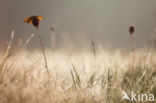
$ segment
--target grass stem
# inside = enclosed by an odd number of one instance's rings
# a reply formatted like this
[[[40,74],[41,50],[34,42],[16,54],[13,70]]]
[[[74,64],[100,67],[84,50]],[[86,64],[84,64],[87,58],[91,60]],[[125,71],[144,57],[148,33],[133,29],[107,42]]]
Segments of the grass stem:
[[[39,38],[42,52],[44,59],[45,63],[45,67],[49,78],[50,78],[48,66],[46,57],[44,48],[42,39],[40,33],[39,34],[39,29],[37,29],[38,34],[37,32]]]
[[[131,42],[132,52],[131,56],[132,55],[131,59],[132,57],[132,68],[134,68],[134,37],[132,33],[131,38]]]

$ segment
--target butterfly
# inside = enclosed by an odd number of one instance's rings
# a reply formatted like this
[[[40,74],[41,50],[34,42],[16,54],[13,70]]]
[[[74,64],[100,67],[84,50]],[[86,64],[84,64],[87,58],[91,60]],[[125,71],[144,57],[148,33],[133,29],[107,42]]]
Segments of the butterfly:
[[[31,16],[29,17],[28,17],[23,21],[29,24],[33,24],[33,26],[35,26],[38,30],[39,22],[44,19],[42,16]]]

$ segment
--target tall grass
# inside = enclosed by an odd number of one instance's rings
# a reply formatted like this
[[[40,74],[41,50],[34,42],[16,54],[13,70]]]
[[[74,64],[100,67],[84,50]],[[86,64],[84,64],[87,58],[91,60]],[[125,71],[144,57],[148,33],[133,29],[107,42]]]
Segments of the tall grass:
[[[105,49],[100,49],[96,48],[96,64],[96,68],[92,69],[93,67],[93,52],[88,51],[76,53],[72,51],[72,56],[66,51],[61,51],[57,50],[54,55],[50,50],[45,50],[48,55],[47,60],[50,61],[54,61],[49,63],[49,67],[54,69],[48,71],[53,75],[49,80],[44,72],[43,65],[44,60],[40,59],[39,55],[41,51],[35,51],[31,52],[24,50],[17,51],[16,53],[9,58],[8,57],[10,49],[7,49],[5,54],[0,54],[2,56],[7,57],[7,61],[2,59],[0,63],[4,65],[3,67],[3,71],[5,66],[5,74],[3,73],[3,79],[0,85],[0,103],[129,103],[129,101],[120,99],[123,97],[122,90],[129,94],[131,91],[143,93],[151,93],[156,95],[156,63],[155,61],[156,55],[155,51],[148,51],[145,49],[135,49],[135,65],[134,69],[131,69],[131,60],[128,55],[129,54],[123,56],[122,52],[115,52],[109,51]],[[13,35],[10,40],[12,43]],[[85,66],[85,74],[84,71],[84,64]],[[7,47],[11,48],[11,45]],[[154,101],[156,103],[156,97]]]
[[[12,43],[14,36],[14,30],[13,32],[12,30],[10,39],[8,45],[8,46],[3,57],[2,56],[2,60],[0,64],[0,82],[4,81],[3,80],[4,73],[6,69],[6,63],[10,55],[10,51]]]

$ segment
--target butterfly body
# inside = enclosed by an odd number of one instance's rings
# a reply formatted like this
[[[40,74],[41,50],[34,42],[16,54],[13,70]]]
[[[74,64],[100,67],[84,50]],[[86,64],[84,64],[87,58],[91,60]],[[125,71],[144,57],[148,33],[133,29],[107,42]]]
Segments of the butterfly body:
[[[33,24],[33,26],[35,26],[38,30],[39,22],[44,19],[43,18],[42,16],[31,16],[27,18],[23,21],[29,24]]]

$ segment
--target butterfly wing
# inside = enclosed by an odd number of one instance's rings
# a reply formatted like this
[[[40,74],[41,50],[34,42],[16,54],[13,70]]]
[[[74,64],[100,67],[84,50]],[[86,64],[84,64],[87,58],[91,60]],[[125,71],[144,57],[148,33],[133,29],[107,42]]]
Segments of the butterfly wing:
[[[32,17],[29,17],[25,19],[24,22],[29,23],[27,24],[32,24]]]
[[[23,21],[29,24],[33,24],[33,22],[35,19],[39,19],[37,20],[40,21],[44,19],[42,16],[31,16],[27,18]]]
[[[40,21],[44,19],[42,16],[36,16],[38,19]]]

